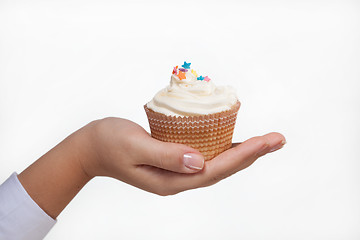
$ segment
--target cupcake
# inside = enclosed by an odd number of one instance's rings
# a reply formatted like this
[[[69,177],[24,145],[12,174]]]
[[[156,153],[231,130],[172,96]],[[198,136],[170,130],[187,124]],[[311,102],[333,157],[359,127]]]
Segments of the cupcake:
[[[152,137],[161,141],[184,144],[196,149],[200,151],[204,156],[205,160],[209,160],[231,147],[232,143],[232,137],[234,130],[237,114],[240,107],[240,103],[233,88],[229,86],[215,86],[211,79],[207,76],[198,75],[196,71],[190,68],[191,63],[184,62],[181,67],[175,66],[172,72],[170,85],[158,92],[151,101],[144,105],[145,110],[148,118]]]

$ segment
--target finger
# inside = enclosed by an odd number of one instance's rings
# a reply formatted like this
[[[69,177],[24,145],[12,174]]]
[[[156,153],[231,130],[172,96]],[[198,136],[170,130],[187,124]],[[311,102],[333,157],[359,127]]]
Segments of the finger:
[[[284,136],[278,133],[270,133],[263,136],[255,137],[248,140],[231,149],[227,150],[210,161],[206,161],[203,171],[196,174],[189,175],[173,174],[166,174],[164,179],[169,187],[175,188],[178,192],[190,189],[212,185],[221,180],[228,177],[237,172],[249,166],[258,158],[275,149],[280,149],[286,142]]]
[[[152,138],[149,138],[146,145],[142,159],[141,164],[144,164],[180,173],[194,173],[202,170],[204,163],[204,158],[200,152],[192,148],[185,145],[172,143],[163,142]]]
[[[270,133],[263,136],[256,137],[252,138],[225,152],[206,164],[207,171],[206,172],[206,176],[204,176],[205,185],[210,185],[219,181],[239,171],[248,167],[260,157],[266,154],[277,150],[283,147],[286,142],[284,136],[279,133]]]

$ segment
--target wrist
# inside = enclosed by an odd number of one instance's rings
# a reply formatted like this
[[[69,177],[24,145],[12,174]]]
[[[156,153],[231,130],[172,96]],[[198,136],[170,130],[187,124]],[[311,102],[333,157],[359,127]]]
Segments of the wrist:
[[[89,150],[88,132],[86,126],[78,131],[72,134],[40,158],[26,169],[18,176],[19,180],[28,193],[37,204],[51,217],[56,218],[60,213],[75,196],[87,182],[91,180],[93,176],[89,175],[84,165],[91,157],[91,153]]]
[[[97,120],[91,122],[79,130],[75,133],[79,143],[78,150],[79,148],[79,156],[78,160],[82,171],[88,180],[90,180],[95,177],[103,175],[103,170],[102,172],[103,167],[101,163],[101,155],[100,150],[101,144],[99,144],[99,125],[101,125],[102,120]]]

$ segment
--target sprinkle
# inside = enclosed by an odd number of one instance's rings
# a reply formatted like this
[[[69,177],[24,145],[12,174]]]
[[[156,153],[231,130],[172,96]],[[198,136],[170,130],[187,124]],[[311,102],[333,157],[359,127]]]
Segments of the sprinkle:
[[[191,63],[186,63],[186,61],[183,62],[185,63],[181,66],[186,69],[190,69],[190,67]]]
[[[172,74],[177,74],[177,72],[178,66],[174,67]]]
[[[199,76],[198,78],[197,76],[197,80],[202,80],[200,81],[204,80],[204,77],[203,76]]]
[[[176,76],[178,76],[180,80],[185,79],[186,79],[185,72],[179,71],[178,75]]]
[[[205,76],[204,81],[209,82],[211,79],[207,76]]]
[[[187,72],[188,70],[184,68],[179,68],[179,70],[183,72]]]
[[[196,77],[198,77],[198,75],[195,70],[191,69],[191,73]]]

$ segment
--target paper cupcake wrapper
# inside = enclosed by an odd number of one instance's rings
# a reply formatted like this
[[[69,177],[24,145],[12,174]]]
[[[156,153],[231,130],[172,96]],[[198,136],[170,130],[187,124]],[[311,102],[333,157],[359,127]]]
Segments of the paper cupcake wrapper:
[[[167,116],[161,113],[158,113],[150,109],[145,104],[144,106],[148,119],[152,137],[161,141],[184,144],[196,149],[200,151],[204,156],[205,160],[209,160],[213,158],[231,147],[232,143],[232,138],[236,121],[238,111],[240,107],[240,103],[239,101],[229,110],[212,114],[196,116],[187,116],[183,117]]]

